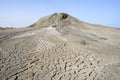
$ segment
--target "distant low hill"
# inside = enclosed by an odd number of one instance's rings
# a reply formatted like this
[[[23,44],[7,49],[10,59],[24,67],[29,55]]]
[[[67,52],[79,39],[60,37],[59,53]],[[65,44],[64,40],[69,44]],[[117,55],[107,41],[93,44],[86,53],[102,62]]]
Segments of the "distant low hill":
[[[0,27],[0,30],[12,29],[15,29],[12,27]]]

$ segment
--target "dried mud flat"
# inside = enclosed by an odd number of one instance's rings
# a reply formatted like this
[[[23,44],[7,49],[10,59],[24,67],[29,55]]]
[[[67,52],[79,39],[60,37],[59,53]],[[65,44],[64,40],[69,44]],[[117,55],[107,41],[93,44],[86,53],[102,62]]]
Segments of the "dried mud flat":
[[[89,24],[79,20],[67,14],[63,13],[57,13],[44,17],[39,20],[28,28],[14,29],[4,30],[0,30],[0,80],[120,80],[120,29],[112,28],[99,25]]]

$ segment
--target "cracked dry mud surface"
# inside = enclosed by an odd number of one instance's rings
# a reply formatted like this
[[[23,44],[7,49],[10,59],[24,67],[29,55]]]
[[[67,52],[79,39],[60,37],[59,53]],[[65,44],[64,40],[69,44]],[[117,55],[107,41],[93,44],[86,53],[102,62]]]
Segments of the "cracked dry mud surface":
[[[82,22],[77,21],[72,17],[68,15],[66,15],[62,14],[57,14],[52,15],[52,18],[53,22],[56,21],[55,23],[50,22],[48,25],[45,21],[43,25],[46,27],[33,27],[29,29],[28,28],[22,29],[14,29],[6,31],[0,31],[0,80],[120,80],[120,30],[112,28],[106,27],[99,27],[99,25],[95,25],[89,24]],[[57,21],[54,18],[58,17],[59,15],[60,17]],[[66,22],[70,23],[70,25],[69,26]],[[61,15],[65,16],[62,16],[63,20],[61,19]],[[68,17],[68,21],[65,19]],[[69,20],[73,20],[72,23]],[[50,15],[50,19],[51,21],[51,16]],[[61,20],[59,23],[59,19]]]

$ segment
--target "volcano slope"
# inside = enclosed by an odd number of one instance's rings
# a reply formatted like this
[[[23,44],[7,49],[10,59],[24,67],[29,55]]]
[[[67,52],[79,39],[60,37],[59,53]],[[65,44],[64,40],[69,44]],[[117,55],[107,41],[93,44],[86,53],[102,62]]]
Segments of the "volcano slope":
[[[63,13],[56,13],[42,18],[35,23],[26,28],[7,30],[0,30],[0,80],[120,80],[120,29],[103,26],[99,25],[91,24],[81,21],[67,14]]]

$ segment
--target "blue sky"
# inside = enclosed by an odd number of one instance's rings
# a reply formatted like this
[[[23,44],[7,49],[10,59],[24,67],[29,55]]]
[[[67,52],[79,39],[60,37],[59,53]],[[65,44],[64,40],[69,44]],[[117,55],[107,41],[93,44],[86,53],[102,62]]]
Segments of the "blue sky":
[[[85,21],[91,23],[100,24],[115,27],[120,27],[120,0],[0,0],[0,26],[3,27],[21,27],[29,25],[33,23],[39,19],[40,17],[44,16],[57,12],[64,12],[69,14],[83,21]]]

